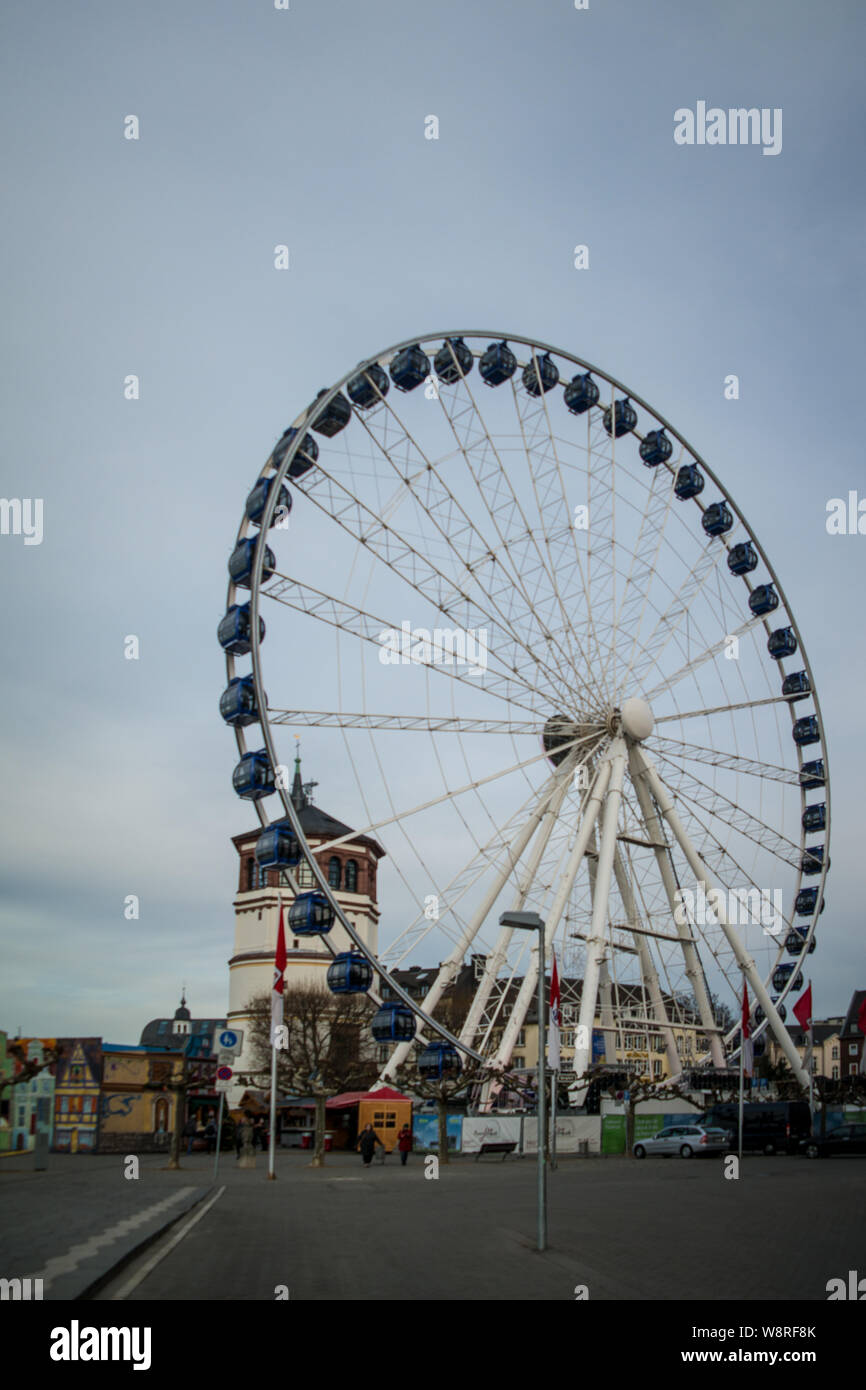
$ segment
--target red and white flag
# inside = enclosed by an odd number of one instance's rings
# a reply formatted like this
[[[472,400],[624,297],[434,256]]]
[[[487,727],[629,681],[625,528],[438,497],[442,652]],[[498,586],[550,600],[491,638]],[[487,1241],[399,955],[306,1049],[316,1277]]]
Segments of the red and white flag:
[[[753,1046],[749,1021],[749,1010],[747,986],[744,980],[741,1028],[741,1045],[744,1075],[751,1077],[753,1073]]]
[[[280,906],[272,991],[271,1038],[272,1047],[275,1042],[275,1029],[283,1024],[283,1014],[284,974],[287,963],[287,955],[284,926],[283,906],[280,898]]]
[[[549,1013],[548,1056],[548,1064],[551,1070],[558,1071],[560,1067],[561,1017],[561,995],[555,953],[552,958],[552,966]]]

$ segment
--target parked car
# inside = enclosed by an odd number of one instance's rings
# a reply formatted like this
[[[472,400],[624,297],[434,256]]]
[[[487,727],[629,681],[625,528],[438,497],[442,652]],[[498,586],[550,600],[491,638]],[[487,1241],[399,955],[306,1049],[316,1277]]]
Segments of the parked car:
[[[840,1126],[823,1137],[812,1137],[801,1141],[801,1150],[808,1158],[815,1158],[849,1154],[856,1155],[866,1155],[866,1124],[858,1123],[848,1123]]]
[[[809,1106],[805,1101],[781,1101],[777,1102],[746,1102],[743,1108],[743,1150],[768,1154],[780,1152],[793,1154],[799,1152],[801,1141],[810,1138],[812,1130],[812,1118]],[[711,1126],[722,1126],[732,1134],[732,1143],[737,1141],[739,1125],[739,1109],[737,1101],[713,1106],[704,1115],[701,1122]]]
[[[684,1158],[722,1153],[730,1148],[731,1140],[727,1130],[698,1124],[681,1124],[665,1128],[651,1138],[643,1139],[634,1143],[633,1148],[634,1156],[639,1159],[655,1155],[670,1156],[677,1154]]]

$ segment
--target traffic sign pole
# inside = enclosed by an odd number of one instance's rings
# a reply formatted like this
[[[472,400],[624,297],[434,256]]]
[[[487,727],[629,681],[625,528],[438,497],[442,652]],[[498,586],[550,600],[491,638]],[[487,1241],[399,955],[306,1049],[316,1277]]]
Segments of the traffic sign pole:
[[[214,1174],[214,1183],[217,1179],[220,1156],[222,1123],[223,1119],[224,1091],[220,1092],[220,1100],[217,1135]]]

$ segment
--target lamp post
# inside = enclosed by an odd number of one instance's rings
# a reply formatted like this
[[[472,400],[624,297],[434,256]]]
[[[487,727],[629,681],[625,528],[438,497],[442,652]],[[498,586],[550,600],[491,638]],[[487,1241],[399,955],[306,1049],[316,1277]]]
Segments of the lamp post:
[[[545,979],[545,923],[536,912],[509,911],[502,914],[499,920],[502,927],[520,930],[537,931],[539,935],[537,985],[538,1045],[537,1108],[537,1182],[538,1204],[537,1249],[544,1252],[547,1241],[547,1201],[545,1149],[546,1130],[545,1017],[544,983]]]

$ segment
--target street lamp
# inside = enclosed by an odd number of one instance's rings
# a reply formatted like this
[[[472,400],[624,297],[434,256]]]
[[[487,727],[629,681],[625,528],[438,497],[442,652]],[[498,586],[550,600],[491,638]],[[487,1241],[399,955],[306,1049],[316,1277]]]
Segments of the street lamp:
[[[536,912],[508,911],[499,916],[500,926],[513,929],[539,932],[537,987],[538,1041],[537,1131],[538,1251],[546,1250],[547,1230],[547,1204],[545,1151],[546,1125],[545,1025],[544,973],[545,969],[545,923]]]

